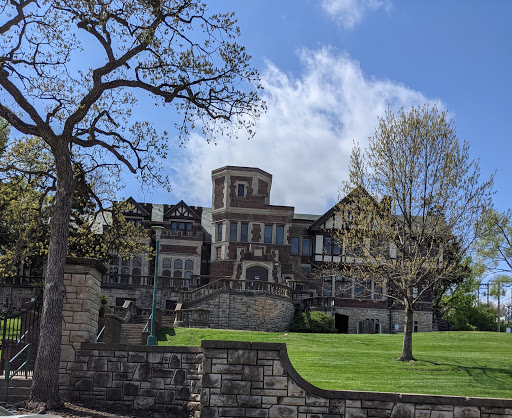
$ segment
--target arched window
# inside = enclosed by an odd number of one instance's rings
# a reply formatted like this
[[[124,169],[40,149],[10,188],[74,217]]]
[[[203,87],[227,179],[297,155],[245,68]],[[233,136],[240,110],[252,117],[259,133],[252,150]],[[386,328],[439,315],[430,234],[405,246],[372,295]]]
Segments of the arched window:
[[[171,268],[171,264],[172,264],[170,259],[165,258],[164,260],[163,258],[163,268],[165,269],[169,269]]]
[[[132,271],[132,275],[135,276],[140,276],[141,274],[141,269],[139,268],[134,268]]]
[[[188,270],[193,270],[194,268],[194,264],[193,260],[186,260],[185,265],[185,269]]]
[[[180,270],[175,270],[173,276],[175,278],[181,278],[182,276],[182,271]]]
[[[137,256],[133,258],[133,261],[132,266],[135,267],[141,267],[142,263],[142,261],[141,257]]]
[[[163,269],[162,276],[168,277],[171,277],[171,271],[167,269],[165,269],[164,271]]]
[[[183,264],[182,260],[178,259],[177,258],[174,262],[174,269],[177,270],[181,270],[183,266]]]
[[[120,282],[123,284],[129,284],[130,270],[128,267],[122,267],[121,272],[121,278]]]

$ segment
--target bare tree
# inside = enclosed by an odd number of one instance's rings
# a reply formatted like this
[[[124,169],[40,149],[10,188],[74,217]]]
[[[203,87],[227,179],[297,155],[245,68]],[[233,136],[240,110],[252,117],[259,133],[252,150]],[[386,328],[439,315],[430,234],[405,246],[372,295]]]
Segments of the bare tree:
[[[166,156],[166,133],[159,134],[148,121],[139,120],[131,111],[141,97],[149,97],[157,105],[172,108],[181,115],[177,128],[182,142],[192,130],[198,128],[210,139],[218,135],[236,133],[237,128],[246,128],[251,134],[255,119],[264,107],[258,97],[258,74],[249,65],[250,58],[236,40],[240,33],[232,14],[210,14],[205,3],[189,0],[164,0],[159,2],[138,0],[115,1],[61,0],[0,0],[0,114],[15,131],[27,136],[38,136],[48,145],[55,163],[54,197],[40,341],[31,395],[32,405],[54,406],[60,403],[58,388],[64,267],[68,243],[68,227],[74,190],[87,179],[99,175],[117,177],[123,167],[150,184],[168,184],[158,173],[159,161]]]
[[[363,287],[369,278],[379,287],[386,290],[386,296],[404,308],[404,335],[402,353],[398,361],[413,361],[412,342],[414,312],[423,301],[432,301],[432,293],[436,287],[460,278],[464,274],[461,263],[466,252],[474,239],[474,225],[484,208],[489,205],[492,193],[492,178],[480,183],[478,162],[470,159],[468,143],[459,143],[452,121],[447,119],[446,112],[438,110],[437,105],[426,105],[406,111],[402,109],[395,114],[390,111],[382,118],[364,154],[356,146],[351,155],[349,180],[342,186],[348,194],[336,207],[334,238],[343,249],[342,273]]]

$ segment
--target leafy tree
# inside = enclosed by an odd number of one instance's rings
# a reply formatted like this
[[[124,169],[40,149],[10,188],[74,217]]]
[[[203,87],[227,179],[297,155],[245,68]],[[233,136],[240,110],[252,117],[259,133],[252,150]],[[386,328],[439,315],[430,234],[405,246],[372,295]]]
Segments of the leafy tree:
[[[489,205],[491,195],[492,179],[480,183],[478,163],[470,159],[468,143],[459,143],[452,121],[448,120],[446,112],[438,110],[437,105],[425,105],[406,112],[403,108],[395,114],[390,111],[381,119],[364,155],[357,146],[352,152],[349,170],[349,180],[343,185],[349,196],[338,204],[333,233],[343,251],[344,262],[342,266],[344,276],[364,285],[368,277],[373,278],[376,285],[386,289],[386,296],[404,309],[404,335],[402,353],[398,360],[409,361],[414,359],[412,351],[413,316],[421,302],[432,298],[432,291],[436,285],[461,279],[461,262],[474,237],[473,226],[483,209]]]
[[[0,156],[0,209],[2,229],[2,240],[0,244],[0,277],[9,278],[20,274],[20,266],[29,267],[32,275],[40,275],[48,253],[50,212],[54,189],[52,185],[54,176],[53,160],[43,141],[37,138],[30,138],[11,142],[9,149]],[[123,211],[131,209],[126,202],[121,202],[99,212],[98,207],[86,188],[81,187],[74,191],[73,203],[69,231],[70,236],[67,254],[68,256],[93,258],[107,262],[111,253],[118,253],[130,257],[140,253],[150,254],[147,244],[148,233],[143,227],[127,222],[123,215]],[[104,227],[101,231],[95,230],[99,222],[111,224],[115,227]],[[23,167],[23,172],[18,171],[18,167]]]
[[[512,211],[500,212],[493,209],[486,209],[482,214],[481,218],[477,224],[477,231],[478,239],[476,240],[474,248],[481,264],[486,267],[490,272],[505,272],[512,273]]]
[[[231,14],[210,14],[205,4],[193,0],[152,2],[132,0],[122,2],[77,0],[18,0],[0,0],[0,115],[17,131],[24,135],[40,137],[48,147],[53,158],[55,169],[47,269],[41,325],[41,336],[30,399],[32,407],[60,405],[58,390],[64,267],[67,250],[73,195],[78,185],[94,184],[94,177],[119,177],[123,166],[150,185],[168,183],[158,174],[159,161],[166,156],[166,133],[159,134],[148,121],[137,120],[132,112],[142,94],[159,105],[173,108],[182,116],[177,126],[180,140],[185,140],[190,131],[198,128],[210,139],[217,135],[237,132],[232,128],[244,128],[251,131],[255,118],[263,108],[253,84],[258,83],[258,74],[249,65],[249,55],[234,41],[240,34]]]

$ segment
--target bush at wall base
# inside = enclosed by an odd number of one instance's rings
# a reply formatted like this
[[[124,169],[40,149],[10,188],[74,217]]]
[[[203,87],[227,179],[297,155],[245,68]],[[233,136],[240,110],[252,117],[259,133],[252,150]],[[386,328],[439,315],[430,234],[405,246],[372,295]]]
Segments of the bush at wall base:
[[[313,311],[309,312],[304,312],[296,316],[293,323],[292,328],[292,332],[315,333],[336,333],[337,331],[335,327],[334,319],[328,314],[324,312],[318,311]]]

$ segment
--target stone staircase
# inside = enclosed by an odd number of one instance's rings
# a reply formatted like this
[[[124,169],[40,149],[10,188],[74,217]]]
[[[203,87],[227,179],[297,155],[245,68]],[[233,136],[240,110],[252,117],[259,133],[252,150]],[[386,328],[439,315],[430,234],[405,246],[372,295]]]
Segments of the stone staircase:
[[[16,376],[10,380],[9,387],[9,392],[8,396],[7,403],[11,404],[14,403],[27,400],[30,394],[30,390],[32,383],[32,379],[30,378],[26,379],[20,376]],[[1,374],[0,379],[0,404],[6,403],[6,383],[5,376]]]
[[[122,323],[121,328],[120,344],[134,344],[138,345],[141,344],[145,345],[147,341],[142,341],[142,335],[144,328],[150,317],[149,315],[137,315],[131,318],[130,323]],[[175,316],[174,315],[170,316],[163,316],[161,327],[165,328],[169,328],[174,326],[174,322]]]
[[[149,319],[149,315],[137,315],[131,318],[130,323],[122,323],[121,329],[120,344],[136,345],[145,344],[145,342],[142,342],[142,333],[146,324]]]

